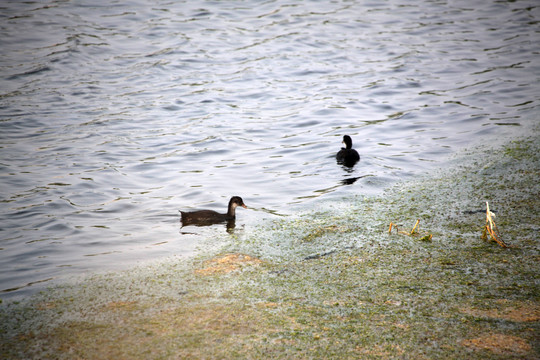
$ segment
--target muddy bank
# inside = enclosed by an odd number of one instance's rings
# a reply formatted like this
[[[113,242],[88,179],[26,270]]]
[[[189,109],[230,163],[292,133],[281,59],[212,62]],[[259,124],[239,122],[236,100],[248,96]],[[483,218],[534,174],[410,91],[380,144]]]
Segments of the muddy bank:
[[[263,224],[255,233],[208,240],[199,256],[189,260],[173,258],[125,272],[93,276],[78,284],[51,289],[23,302],[1,304],[1,358],[12,358],[239,358],[409,358],[528,359],[540,357],[540,258],[539,251],[540,213],[540,138],[537,131],[534,136],[511,142],[498,149],[479,148],[458,155],[451,167],[417,181],[395,186],[380,197],[357,196],[338,203],[321,203],[317,209]],[[481,240],[486,200],[490,204],[502,237],[509,247],[504,249],[494,242]],[[418,219],[418,226],[412,236],[404,234],[412,229]],[[399,227],[388,234],[390,221]]]

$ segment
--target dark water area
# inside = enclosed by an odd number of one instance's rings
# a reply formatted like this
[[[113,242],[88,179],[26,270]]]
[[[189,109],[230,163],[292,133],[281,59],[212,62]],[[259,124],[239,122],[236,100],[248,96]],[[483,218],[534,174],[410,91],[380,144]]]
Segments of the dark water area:
[[[536,1],[337,1],[333,2],[247,1],[134,1],[97,5],[90,1],[2,2],[0,15],[0,298],[25,296],[74,274],[128,267],[135,263],[172,255],[181,256],[192,254],[201,238],[225,233],[225,226],[181,228],[179,210],[207,208],[224,212],[230,196],[240,194],[250,209],[238,209],[236,228],[247,233],[265,219],[312,207],[317,201],[339,199],[356,194],[377,194],[400,179],[407,179],[443,164],[447,157],[466,146],[514,137],[538,121],[540,92],[540,11]],[[351,169],[337,164],[335,158],[344,134],[350,134],[362,160]]]

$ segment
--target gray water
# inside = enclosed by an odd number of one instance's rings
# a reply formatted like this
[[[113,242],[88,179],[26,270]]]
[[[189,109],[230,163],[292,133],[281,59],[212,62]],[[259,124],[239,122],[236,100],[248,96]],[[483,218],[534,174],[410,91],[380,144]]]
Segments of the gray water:
[[[407,179],[441,165],[450,154],[478,142],[507,138],[539,119],[539,10],[536,0],[512,1],[289,1],[138,1],[123,2],[61,1],[5,1],[0,4],[0,297],[25,296],[74,274],[121,268],[143,261],[191,254],[202,237],[226,235],[224,226],[181,228],[178,210],[207,208],[224,211],[230,195],[241,195],[250,209],[239,209],[235,232],[247,233],[265,219],[290,214],[297,209],[358,194],[377,194],[399,179]],[[337,165],[334,157],[344,134],[350,134],[362,160],[352,169]]]

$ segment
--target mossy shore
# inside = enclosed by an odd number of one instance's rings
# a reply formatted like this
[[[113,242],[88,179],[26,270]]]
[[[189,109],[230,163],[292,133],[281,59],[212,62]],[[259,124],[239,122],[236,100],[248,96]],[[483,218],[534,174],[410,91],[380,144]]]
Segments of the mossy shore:
[[[24,302],[0,304],[0,358],[5,359],[262,359],[534,359],[540,356],[540,137],[536,134],[496,149],[482,148],[458,156],[451,167],[411,183],[398,184],[382,196],[372,197],[359,196],[336,203],[322,203],[317,209],[267,223],[254,233],[220,238],[220,246],[214,246],[191,259],[171,259],[123,272],[92,276],[81,283],[48,290]],[[480,239],[486,219],[486,200],[496,215],[495,221],[508,248]],[[418,219],[420,225],[412,236],[408,234]],[[399,226],[388,234],[391,222]]]

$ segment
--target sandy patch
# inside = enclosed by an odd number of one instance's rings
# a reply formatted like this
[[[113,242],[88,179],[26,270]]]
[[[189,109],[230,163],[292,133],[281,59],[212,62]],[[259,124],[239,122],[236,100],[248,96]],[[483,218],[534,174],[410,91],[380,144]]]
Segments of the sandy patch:
[[[500,334],[488,334],[472,339],[467,339],[462,341],[462,345],[475,350],[487,350],[496,354],[503,355],[527,355],[531,350],[531,345],[525,340],[519,337],[510,335]]]
[[[262,263],[262,261],[256,258],[243,254],[227,254],[222,256],[209,260],[204,263],[205,268],[196,270],[195,272],[200,275],[209,275],[223,273],[228,273],[239,269],[247,265],[258,265]]]
[[[479,318],[491,318],[517,322],[531,322],[540,321],[540,307],[538,304],[523,302],[518,302],[512,303],[506,300],[498,300],[498,308],[484,310],[480,309],[464,309],[466,308],[459,309],[464,313]]]

